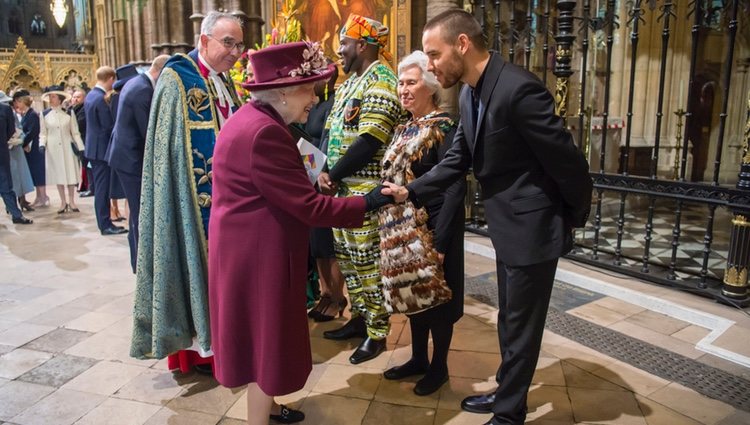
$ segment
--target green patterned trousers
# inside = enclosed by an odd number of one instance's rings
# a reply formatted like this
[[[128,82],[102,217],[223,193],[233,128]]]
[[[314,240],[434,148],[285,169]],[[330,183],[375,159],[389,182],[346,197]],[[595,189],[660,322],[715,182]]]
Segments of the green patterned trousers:
[[[368,337],[378,340],[385,338],[390,331],[389,314],[385,308],[379,264],[380,258],[378,223],[378,215],[376,211],[366,214],[364,223],[362,228],[352,229],[333,229],[335,251],[338,263],[345,280],[351,304],[352,317],[360,316],[364,318],[367,328]],[[363,187],[351,186],[339,192],[340,197],[344,191],[347,196],[361,195],[368,192],[370,184]]]

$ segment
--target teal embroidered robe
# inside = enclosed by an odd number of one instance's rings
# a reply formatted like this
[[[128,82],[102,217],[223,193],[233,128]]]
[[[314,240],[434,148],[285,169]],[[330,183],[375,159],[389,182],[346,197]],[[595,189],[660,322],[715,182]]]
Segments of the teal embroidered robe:
[[[219,129],[215,117],[218,112],[215,108],[213,91],[208,89],[208,83],[201,75],[195,59],[179,53],[169,60],[158,80],[153,97],[144,154],[134,314],[134,322],[130,356],[141,359],[152,358],[161,359],[172,353],[192,346],[194,336],[200,349],[207,353],[210,349],[210,334],[207,291],[207,232],[211,201],[211,165],[214,146]]]

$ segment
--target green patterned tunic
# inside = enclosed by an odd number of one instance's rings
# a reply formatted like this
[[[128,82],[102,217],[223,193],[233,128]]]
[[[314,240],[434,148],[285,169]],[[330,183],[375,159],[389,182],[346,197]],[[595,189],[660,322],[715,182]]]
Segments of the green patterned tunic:
[[[392,70],[386,65],[376,61],[361,75],[351,75],[336,92],[336,97],[326,125],[329,131],[328,156],[328,168],[332,168],[360,134],[369,134],[382,142],[382,146],[366,166],[340,182],[337,197],[364,195],[379,184],[381,171],[380,163],[386,148],[391,139],[394,128],[403,114],[397,95],[397,78]],[[356,229],[333,229],[336,253],[340,268],[345,277],[352,306],[352,316],[363,316],[367,325],[368,335],[375,340],[385,338],[389,332],[388,313],[384,307],[379,262],[380,255],[377,211],[366,214],[363,228]]]

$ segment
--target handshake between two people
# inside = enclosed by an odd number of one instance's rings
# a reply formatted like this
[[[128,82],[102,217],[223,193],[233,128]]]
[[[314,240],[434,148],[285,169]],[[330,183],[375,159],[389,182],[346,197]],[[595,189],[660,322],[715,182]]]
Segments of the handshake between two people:
[[[364,196],[366,203],[366,211],[372,211],[389,204],[404,202],[408,197],[408,191],[405,186],[400,186],[390,182],[385,182],[373,189]],[[331,180],[329,174],[324,172],[318,176],[318,185],[323,194],[333,195],[337,192],[338,188],[337,184]]]
[[[400,203],[405,201],[408,197],[408,191],[406,187],[397,185],[387,181],[376,187],[365,195],[366,207],[366,211],[371,211],[392,203]]]

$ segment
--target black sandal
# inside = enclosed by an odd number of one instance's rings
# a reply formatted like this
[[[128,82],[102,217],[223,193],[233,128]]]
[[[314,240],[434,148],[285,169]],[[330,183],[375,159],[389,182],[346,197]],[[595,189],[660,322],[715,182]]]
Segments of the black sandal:
[[[320,315],[322,311],[328,308],[331,303],[331,299],[330,295],[322,295],[318,302],[307,314],[308,317],[313,319]]]

